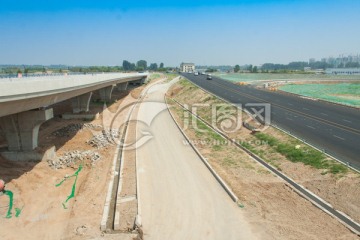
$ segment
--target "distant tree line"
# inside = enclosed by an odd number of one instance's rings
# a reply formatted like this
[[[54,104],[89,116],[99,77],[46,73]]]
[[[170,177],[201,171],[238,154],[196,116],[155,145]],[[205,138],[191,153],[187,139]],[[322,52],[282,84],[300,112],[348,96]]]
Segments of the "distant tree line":
[[[308,67],[314,70],[316,69],[337,68],[360,68],[360,63],[358,62],[352,62],[342,63],[332,64],[322,61],[318,61],[307,63],[309,62],[296,61],[298,62],[291,62],[288,64],[282,64],[266,63],[259,67],[251,65],[246,65],[242,66],[238,65],[235,65],[232,70],[235,72],[248,72],[252,73],[263,72],[267,73],[268,72],[280,73],[295,72],[304,72],[305,67]]]
[[[132,63],[126,60],[124,60],[122,66],[124,71],[143,71],[147,70],[156,71],[167,71],[168,69],[164,67],[164,63],[160,63],[158,67],[158,64],[156,63],[150,63],[149,67],[147,64],[147,61],[143,60],[140,60],[135,63]]]
[[[336,66],[333,64],[325,62],[319,61],[312,62],[308,63],[309,62],[304,62],[298,61],[300,62],[291,62],[288,64],[280,64],[266,63],[261,66],[262,71],[263,70],[297,70],[304,70],[305,67],[309,67],[312,69],[317,69],[336,68],[334,67],[341,68],[359,68],[360,64],[357,62],[349,62],[345,64],[341,63]]]
[[[123,71],[123,68],[120,66],[97,66],[81,67],[75,66],[77,67],[68,67],[67,70],[73,72],[110,72],[119,72]],[[60,72],[63,72],[64,70],[65,69],[60,69]]]
[[[132,63],[124,59],[122,66],[77,66],[55,65],[44,66],[40,65],[0,65],[0,74],[12,74],[23,73],[23,75],[31,74],[36,73],[53,73],[76,72],[84,73],[97,72],[112,72],[135,71],[144,71],[148,70],[153,71],[167,71],[172,68],[165,68],[163,63],[158,64],[156,63],[152,63],[148,66],[146,60],[140,60],[135,63]]]

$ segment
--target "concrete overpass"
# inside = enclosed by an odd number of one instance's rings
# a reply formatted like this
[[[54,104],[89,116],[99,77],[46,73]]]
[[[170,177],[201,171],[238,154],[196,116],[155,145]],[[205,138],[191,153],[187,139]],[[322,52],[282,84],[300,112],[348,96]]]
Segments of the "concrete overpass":
[[[40,125],[53,117],[53,111],[50,106],[54,104],[65,100],[72,99],[73,112],[77,113],[89,111],[89,105],[93,91],[99,91],[102,100],[106,102],[110,102],[112,90],[116,87],[120,90],[126,90],[129,82],[140,84],[144,83],[147,77],[147,73],[101,73],[99,74],[69,75],[17,78],[10,78],[0,79],[0,126],[5,136],[10,151],[30,151],[34,149],[38,146],[38,133]]]

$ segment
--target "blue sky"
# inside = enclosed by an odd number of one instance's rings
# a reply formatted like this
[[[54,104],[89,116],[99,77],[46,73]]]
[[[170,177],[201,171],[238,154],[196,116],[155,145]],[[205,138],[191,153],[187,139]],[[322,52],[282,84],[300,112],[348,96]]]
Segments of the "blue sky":
[[[172,1],[132,1],[128,0],[118,1],[67,1],[35,1],[0,0],[0,64],[58,64],[81,65],[121,65],[124,59],[134,62],[142,58],[150,62],[164,62],[166,66],[175,66],[184,61],[204,65],[262,64],[266,62],[285,63],[296,60],[307,60],[312,57],[318,58],[343,54],[360,54],[360,0],[344,0],[340,1],[326,0],[311,1],[307,0],[233,1]]]

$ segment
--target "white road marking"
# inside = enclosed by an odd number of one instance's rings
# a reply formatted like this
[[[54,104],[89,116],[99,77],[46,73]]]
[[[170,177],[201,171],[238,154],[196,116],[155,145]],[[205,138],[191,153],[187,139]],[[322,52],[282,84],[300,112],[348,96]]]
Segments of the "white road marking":
[[[289,103],[287,103],[288,105],[293,106],[293,104]]]
[[[345,139],[336,135],[333,135],[334,137],[342,140],[346,140]]]
[[[307,108],[302,108],[305,110],[310,110]]]
[[[328,115],[324,113],[320,113],[323,114],[321,115],[328,116]]]
[[[287,119],[291,121],[293,120],[289,118],[285,118]]]
[[[351,123],[353,122],[345,119],[342,120],[349,123]]]
[[[307,125],[306,126],[310,128],[315,129],[314,127]]]

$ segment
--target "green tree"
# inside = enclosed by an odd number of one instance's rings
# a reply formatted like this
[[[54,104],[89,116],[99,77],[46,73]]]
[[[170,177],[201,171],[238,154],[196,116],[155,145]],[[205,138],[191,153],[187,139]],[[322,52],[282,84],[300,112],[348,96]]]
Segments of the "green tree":
[[[257,66],[254,66],[252,70],[253,73],[257,73],[258,71]]]
[[[129,61],[125,60],[123,60],[123,64],[122,64],[124,71],[128,71],[131,70],[131,63]]]
[[[155,71],[159,68],[158,67],[157,63],[151,63],[149,67],[150,70]]]
[[[136,67],[135,63],[131,63],[130,68],[131,71],[133,71],[137,68]]]
[[[248,67],[248,71],[252,72],[253,66],[251,63]]]
[[[147,68],[147,62],[144,60],[139,60],[136,65],[137,68],[143,68],[143,70],[146,70]]]
[[[160,63],[159,68],[164,68],[164,63]]]
[[[235,73],[239,72],[240,68],[240,66],[239,65],[235,65],[234,72],[237,72]]]

